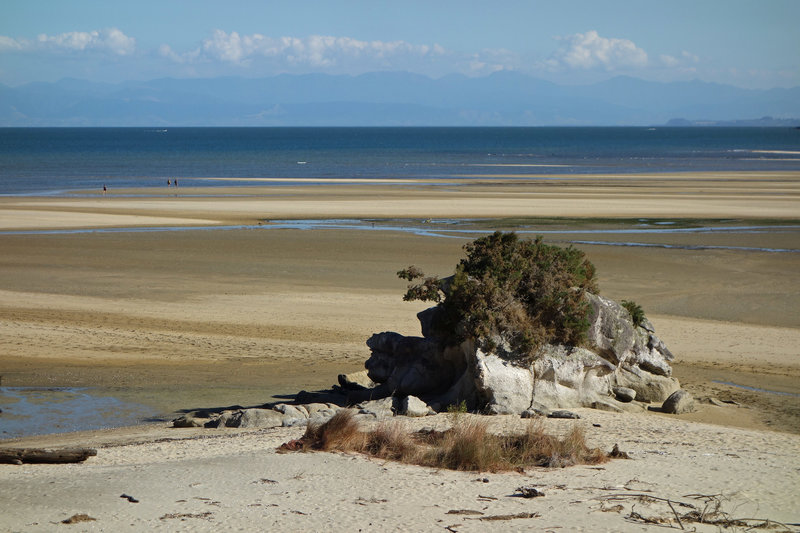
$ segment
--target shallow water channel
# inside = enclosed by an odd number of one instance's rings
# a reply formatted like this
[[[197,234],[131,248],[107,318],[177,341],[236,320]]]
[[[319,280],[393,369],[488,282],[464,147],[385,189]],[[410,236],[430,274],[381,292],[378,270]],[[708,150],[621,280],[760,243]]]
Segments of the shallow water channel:
[[[90,388],[59,387],[0,387],[0,439],[5,439],[36,435],[118,427],[138,424],[150,420],[156,414],[152,407],[130,402],[125,402],[113,397],[94,394]]]

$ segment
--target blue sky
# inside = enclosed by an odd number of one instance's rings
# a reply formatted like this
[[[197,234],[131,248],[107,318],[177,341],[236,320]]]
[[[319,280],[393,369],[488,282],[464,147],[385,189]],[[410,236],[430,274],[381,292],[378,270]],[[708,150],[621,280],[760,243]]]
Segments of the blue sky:
[[[791,87],[800,85],[800,0],[736,0],[448,1],[271,1],[141,0],[135,1],[89,0],[3,0],[0,6],[0,83],[14,86],[33,81],[55,81],[64,77],[113,82],[167,77],[266,76],[278,74],[318,72],[353,75],[376,70],[402,70],[437,77],[455,73],[478,77],[499,70],[511,70],[562,83],[588,83],[623,74],[656,81],[704,80],[751,88]]]

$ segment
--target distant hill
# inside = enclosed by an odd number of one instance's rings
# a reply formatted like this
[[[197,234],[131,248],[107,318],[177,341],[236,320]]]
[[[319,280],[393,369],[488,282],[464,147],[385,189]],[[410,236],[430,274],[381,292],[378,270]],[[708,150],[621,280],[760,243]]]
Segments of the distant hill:
[[[724,121],[673,119],[668,122],[665,126],[680,127],[800,127],[800,118],[796,119],[778,119],[768,116],[756,119]]]
[[[800,87],[788,89],[750,90],[699,81],[670,83],[651,82],[629,77],[617,77],[600,83],[578,86],[559,85],[513,72],[500,72],[476,79],[454,74],[437,79],[404,72],[381,72],[349,77],[322,74],[282,75],[266,78],[161,79],[113,84],[64,79],[54,83],[32,83],[14,88],[0,85],[0,126],[457,126],[529,126],[662,125],[678,117],[689,125],[704,123],[750,125],[752,117],[775,116],[774,122],[800,117]]]

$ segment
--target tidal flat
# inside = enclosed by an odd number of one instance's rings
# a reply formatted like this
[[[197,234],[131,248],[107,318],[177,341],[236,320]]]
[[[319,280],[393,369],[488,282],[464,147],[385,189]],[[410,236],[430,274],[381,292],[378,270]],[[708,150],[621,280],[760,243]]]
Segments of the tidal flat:
[[[800,432],[800,405],[792,395],[781,400],[717,382],[774,390],[771,375],[799,376],[800,363],[794,349],[800,336],[800,219],[778,215],[785,205],[800,213],[800,177],[796,173],[763,176],[699,174],[683,194],[669,199],[673,216],[654,216],[674,188],[689,181],[686,176],[585,176],[560,181],[556,188],[539,180],[487,184],[477,179],[458,183],[359,184],[305,187],[182,188],[180,192],[155,190],[133,197],[129,191],[48,198],[0,198],[0,314],[3,351],[0,368],[5,386],[90,387],[94,394],[152,407],[151,416],[166,418],[187,409],[233,405],[258,405],[304,389],[324,388],[336,382],[336,374],[361,369],[369,353],[364,343],[373,332],[391,330],[412,336],[419,331],[415,315],[425,304],[402,302],[405,285],[394,273],[413,263],[430,274],[449,275],[461,257],[464,243],[491,230],[517,231],[527,237],[542,235],[546,242],[579,247],[597,267],[602,295],[639,302],[676,357],[675,371],[690,392],[743,399],[749,408],[723,423]],[[610,192],[624,213],[618,216],[602,216]],[[723,216],[704,216],[704,206],[725,206]],[[554,204],[565,206],[557,216],[542,214]],[[382,216],[375,216],[375,205],[388,207]],[[471,208],[477,203],[486,216],[477,216]],[[724,372],[743,372],[738,382]]]

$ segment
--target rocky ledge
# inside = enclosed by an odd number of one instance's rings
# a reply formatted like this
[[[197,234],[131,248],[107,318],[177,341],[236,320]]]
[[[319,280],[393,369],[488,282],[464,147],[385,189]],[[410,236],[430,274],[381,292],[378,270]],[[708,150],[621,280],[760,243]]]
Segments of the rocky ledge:
[[[486,353],[469,340],[452,346],[434,334],[431,325],[438,308],[433,307],[418,314],[422,331],[422,337],[404,336],[394,332],[375,333],[366,341],[372,353],[365,365],[366,371],[339,376],[339,384],[327,391],[312,392],[300,391],[292,403],[267,404],[258,408],[232,408],[216,412],[193,412],[175,420],[175,427],[266,427],[302,425],[324,422],[341,408],[355,409],[356,417],[374,419],[397,415],[420,416],[455,408],[492,414],[514,414],[526,417],[544,415],[570,408],[587,407],[619,412],[663,409],[651,406],[662,402],[664,412],[680,413],[692,409],[691,397],[680,388],[670,366],[673,355],[656,335],[652,324],[645,319],[636,326],[627,310],[615,301],[592,294],[586,294],[591,307],[590,325],[585,346],[544,345],[533,358],[527,360],[508,350],[508,344],[499,339],[496,350]],[[681,397],[680,408],[672,404]]]

